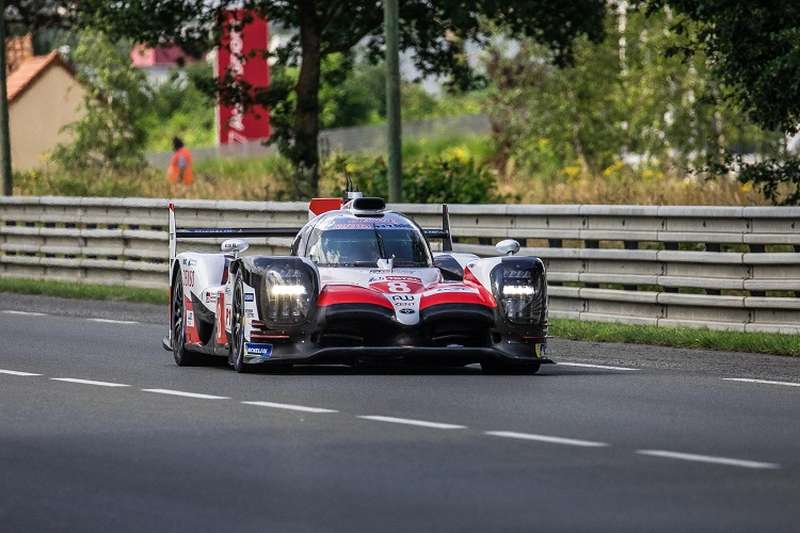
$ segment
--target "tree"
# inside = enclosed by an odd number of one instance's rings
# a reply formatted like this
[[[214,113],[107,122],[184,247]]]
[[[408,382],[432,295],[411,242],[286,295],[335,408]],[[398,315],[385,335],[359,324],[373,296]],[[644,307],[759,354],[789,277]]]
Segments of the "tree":
[[[498,153],[496,162],[502,173],[511,159],[537,174],[545,173],[548,166],[594,176],[615,165],[628,155],[633,155],[647,166],[673,172],[682,172],[718,158],[724,146],[760,143],[769,139],[741,118],[741,113],[732,103],[719,100],[720,82],[710,74],[706,56],[701,51],[688,58],[666,55],[665,50],[682,42],[683,38],[673,30],[673,16],[665,9],[647,15],[642,7],[631,6],[606,20],[606,39],[598,44],[579,37],[574,46],[573,66],[557,69],[547,63],[548,51],[537,43],[525,40],[505,51],[502,46],[491,46],[486,58],[487,68],[494,82],[486,111],[491,120]]]
[[[300,66],[295,85],[273,83],[269,91],[258,93],[245,87],[229,91],[232,80],[223,80],[217,90],[223,99],[262,103],[270,106],[276,144],[295,163],[299,185],[308,195],[317,192],[319,175],[318,136],[320,125],[320,90],[323,61],[332,54],[350,56],[355,45],[362,44],[369,50],[368,57],[376,62],[381,57],[383,5],[379,0],[359,0],[348,2],[325,2],[321,0],[260,0],[204,2],[189,0],[130,0],[117,2],[86,0],[79,5],[85,20],[109,30],[112,34],[150,43],[177,42],[192,51],[212,46],[219,33],[223,10],[232,7],[251,8],[267,17],[272,24],[296,31],[290,39],[270,53],[284,66]],[[484,31],[486,19],[492,21],[511,37],[530,37],[548,46],[556,63],[568,63],[572,40],[581,33],[595,40],[601,37],[605,0],[578,0],[567,2],[556,0],[445,0],[434,2],[423,0],[405,0],[400,7],[401,49],[409,52],[421,74],[448,74],[454,86],[465,87],[475,83],[477,78],[466,59],[463,44],[468,41],[486,42],[490,36]]]
[[[800,125],[800,48],[800,4],[794,1],[754,0],[746,2],[732,2],[728,0],[643,0],[654,11],[668,5],[680,15],[675,25],[677,31],[685,33],[690,39],[685,45],[676,49],[686,57],[701,52],[709,56],[715,75],[724,85],[724,97],[736,103],[753,122],[766,130],[779,130],[787,134],[796,134]],[[752,181],[777,203],[800,204],[800,161],[787,155],[769,158],[757,164],[744,164],[729,154],[726,163],[715,168],[724,170],[734,168],[740,171],[740,178],[745,181]]]
[[[147,135],[144,119],[150,101],[150,97],[144,75],[132,65],[128,54],[129,48],[116,46],[101,31],[86,29],[81,32],[78,43],[72,53],[72,60],[80,66],[78,76],[86,90],[83,118],[67,127],[74,137],[70,143],[57,146],[53,153],[53,160],[70,172],[99,171],[123,171],[140,170],[145,166],[144,151]]]
[[[10,34],[24,34],[47,28],[64,28],[70,26],[75,20],[77,2],[73,0],[5,0],[5,6],[4,19]]]

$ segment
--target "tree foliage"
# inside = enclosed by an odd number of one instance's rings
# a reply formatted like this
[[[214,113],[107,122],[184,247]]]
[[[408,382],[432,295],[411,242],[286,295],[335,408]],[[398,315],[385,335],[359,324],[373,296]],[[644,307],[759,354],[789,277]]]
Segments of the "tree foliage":
[[[642,166],[680,173],[725,157],[722,149],[732,145],[746,150],[756,143],[760,150],[769,150],[775,138],[748,124],[734,102],[720,102],[721,84],[710,73],[706,56],[701,52],[685,58],[665,53],[685,38],[673,29],[674,21],[669,11],[663,9],[646,16],[644,8],[633,8],[606,19],[606,40],[596,44],[580,37],[575,44],[573,66],[556,69],[547,62],[548,50],[530,40],[514,43],[513,47],[497,45],[490,48],[486,57],[487,68],[494,83],[487,105],[498,150],[497,164],[501,171],[511,162],[537,174],[560,171],[588,176],[609,172],[624,161],[639,161]]]
[[[727,98],[735,102],[752,121],[767,130],[779,130],[790,135],[796,133],[800,124],[800,48],[800,3],[790,1],[754,0],[746,2],[732,2],[728,0],[650,0],[645,2],[653,11],[669,5],[680,16],[674,28],[688,37],[687,43],[674,49],[687,57],[700,52],[708,55],[716,75],[725,85]],[[751,180],[777,203],[800,203],[800,164],[788,155],[753,164],[743,163],[741,159],[728,154],[726,168],[740,171],[742,180]]]
[[[96,30],[86,29],[81,32],[77,45],[72,52],[72,61],[81,66],[78,75],[86,91],[83,103],[84,117],[67,127],[73,138],[70,143],[57,146],[53,154],[53,160],[70,172],[101,171],[129,171],[143,168],[145,164],[143,153],[147,137],[144,117],[150,101],[150,96],[142,73],[132,66],[128,53],[130,48],[117,46],[109,40],[105,34]]]
[[[425,157],[412,162],[404,168],[402,184],[404,200],[408,202],[427,203],[462,203],[466,204],[502,202],[504,198],[497,193],[495,179],[491,172],[471,157],[441,155]],[[386,161],[383,157],[354,156],[348,157],[338,155],[327,161],[324,169],[327,180],[335,182],[338,189],[330,193],[337,194],[344,189],[347,177],[351,180],[357,189],[366,195],[384,197],[388,196],[388,173]]]
[[[216,137],[214,100],[202,88],[214,79],[211,66],[204,62],[188,64],[184,69],[174,70],[166,81],[153,84],[150,90],[151,98],[145,112],[144,120],[147,133],[147,150],[172,151],[172,137],[179,136],[189,148],[213,145]]]
[[[222,10],[233,7],[251,8],[266,16],[272,24],[294,31],[276,50],[264,53],[274,56],[280,65],[299,67],[297,81],[274,79],[268,91],[258,92],[224,77],[216,90],[224,100],[265,104],[271,108],[274,141],[296,166],[299,188],[312,195],[318,190],[319,160],[317,143],[320,126],[320,90],[324,60],[333,54],[349,57],[356,44],[367,46],[369,59],[376,60],[381,56],[383,44],[383,5],[381,1],[324,2],[320,0],[260,0],[205,2],[190,0],[130,0],[117,2],[86,0],[80,4],[82,12],[91,23],[108,29],[113,35],[151,43],[177,42],[189,50],[208,49],[219,35]],[[548,47],[556,64],[569,62],[572,39],[581,34],[597,40],[601,35],[605,4],[604,0],[577,0],[570,2],[551,0],[445,0],[434,2],[423,0],[405,0],[400,7],[401,49],[408,52],[422,74],[445,74],[454,86],[468,87],[478,80],[464,55],[464,42],[486,43],[490,36],[484,30],[486,20],[491,20],[511,36],[532,38]]]
[[[67,28],[76,22],[78,11],[77,7],[78,3],[74,0],[6,0],[3,17],[8,29],[11,34],[25,34],[37,30],[47,28]]]

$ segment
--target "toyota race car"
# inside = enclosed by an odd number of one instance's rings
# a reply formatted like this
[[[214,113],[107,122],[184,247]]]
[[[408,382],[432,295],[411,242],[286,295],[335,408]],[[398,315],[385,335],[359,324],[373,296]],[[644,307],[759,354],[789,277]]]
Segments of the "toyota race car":
[[[294,364],[322,363],[355,365],[364,362],[401,361],[459,366],[480,363],[485,372],[535,373],[544,359],[547,330],[547,303],[545,267],[539,258],[516,256],[520,244],[510,239],[497,244],[500,257],[482,258],[472,254],[453,252],[447,206],[442,207],[442,229],[422,229],[409,217],[387,209],[384,200],[349,192],[347,199],[314,199],[309,212],[316,213],[303,228],[176,228],[174,205],[169,209],[170,283],[170,330],[162,343],[180,366],[200,363],[209,356],[227,357],[230,365],[240,373],[255,368],[287,368]],[[294,236],[289,256],[242,256],[248,245],[244,237]],[[178,239],[225,238],[220,253],[176,252]],[[432,253],[429,240],[442,240],[442,252]]]

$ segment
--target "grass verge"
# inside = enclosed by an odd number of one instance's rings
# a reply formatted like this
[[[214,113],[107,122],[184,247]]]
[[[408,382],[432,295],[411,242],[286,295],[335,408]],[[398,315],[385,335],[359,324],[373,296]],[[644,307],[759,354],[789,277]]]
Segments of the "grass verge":
[[[150,289],[105,285],[74,283],[48,280],[44,281],[14,278],[0,278],[0,292],[30,294],[37,294],[67,298],[105,300],[135,302],[159,304],[166,304],[168,300],[168,291],[164,289]]]
[[[601,342],[617,342],[685,348],[761,353],[800,357],[800,340],[798,336],[769,333],[748,333],[685,328],[661,328],[647,326],[555,319],[550,324],[550,334],[567,339]],[[45,295],[69,298],[105,300],[166,304],[168,300],[168,291],[160,289],[147,289],[50,281],[43,281],[12,278],[0,278],[0,293],[6,292]]]
[[[556,319],[551,321],[550,333],[555,336],[569,339],[602,342],[615,342],[654,345],[673,347],[773,354],[800,357],[800,338],[795,335],[787,335],[772,333],[720,331],[705,329],[681,328],[663,328],[659,327]]]

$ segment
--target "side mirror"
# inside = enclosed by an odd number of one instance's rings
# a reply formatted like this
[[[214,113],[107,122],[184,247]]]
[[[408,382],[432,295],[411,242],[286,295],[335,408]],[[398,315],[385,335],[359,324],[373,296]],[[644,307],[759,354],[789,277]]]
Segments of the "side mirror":
[[[497,243],[495,247],[497,252],[501,255],[513,255],[519,252],[520,248],[519,242],[513,239],[506,239]]]
[[[224,241],[221,245],[221,249],[224,254],[228,255],[232,255],[235,257],[247,250],[249,247],[249,243],[242,239],[229,239]]]
[[[445,281],[463,281],[464,270],[463,269],[456,259],[449,255],[439,255],[434,257],[433,265],[440,270],[442,277]]]

